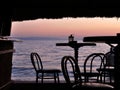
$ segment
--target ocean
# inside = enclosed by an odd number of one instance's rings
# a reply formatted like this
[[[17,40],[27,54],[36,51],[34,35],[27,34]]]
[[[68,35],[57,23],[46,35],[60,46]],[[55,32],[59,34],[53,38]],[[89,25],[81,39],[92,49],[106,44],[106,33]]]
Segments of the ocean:
[[[61,60],[63,56],[68,55],[74,56],[74,52],[73,48],[72,48],[68,46],[56,46],[56,43],[67,43],[68,41],[69,40],[51,39],[33,39],[27,39],[23,38],[21,40],[23,41],[19,42],[14,42],[14,46],[15,52],[13,53],[12,68],[12,73],[11,78],[12,80],[27,81],[35,81],[35,72],[33,67],[31,63],[30,57],[30,53],[32,52],[36,52],[40,55],[43,62],[44,68],[56,68],[61,69]],[[79,48],[78,58],[78,62],[80,66],[81,72],[83,69],[83,64],[85,59],[89,54],[98,52],[105,53],[109,51],[110,50],[110,46],[104,43],[96,43],[96,46],[84,46]],[[62,80],[64,79],[62,73],[60,75],[60,80]],[[84,42],[81,39],[79,40],[76,41],[78,42]]]

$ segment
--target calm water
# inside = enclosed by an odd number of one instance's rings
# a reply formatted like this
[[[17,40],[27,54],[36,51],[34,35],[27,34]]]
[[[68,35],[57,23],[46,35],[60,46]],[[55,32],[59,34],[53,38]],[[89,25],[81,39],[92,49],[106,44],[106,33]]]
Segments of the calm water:
[[[67,46],[56,46],[56,42],[57,43],[69,42],[66,40],[35,40],[24,40],[23,38],[22,42],[14,42],[14,46],[15,52],[13,54],[13,59],[12,64],[13,62],[12,71],[12,80],[19,80],[24,81],[24,80],[28,81],[32,81],[35,80],[35,72],[31,63],[30,58],[30,53],[33,52],[38,52],[40,55],[43,61],[44,68],[57,68],[61,69],[61,58],[66,55],[69,55],[74,56],[74,52],[73,49]],[[100,52],[104,53],[110,50],[109,49],[110,47],[106,44],[100,43],[97,43],[97,46],[86,46],[79,48],[79,64],[82,71],[83,65],[83,63],[87,55],[91,54],[89,53]],[[64,79],[61,72],[60,77],[61,81],[62,80]],[[78,40],[78,42],[83,42],[80,40]]]

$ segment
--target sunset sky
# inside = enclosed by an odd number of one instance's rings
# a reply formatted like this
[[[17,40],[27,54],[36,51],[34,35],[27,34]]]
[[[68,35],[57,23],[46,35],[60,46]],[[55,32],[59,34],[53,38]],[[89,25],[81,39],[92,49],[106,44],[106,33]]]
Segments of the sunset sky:
[[[98,17],[94,18],[70,18],[54,19],[38,19],[34,20],[22,21],[12,22],[12,28],[11,36],[19,36],[26,37],[32,36],[36,37],[40,36],[47,37],[66,37],[72,34],[76,37],[92,36],[101,35],[99,36],[108,35],[116,35],[116,33],[120,33],[120,20],[116,18],[101,18]]]

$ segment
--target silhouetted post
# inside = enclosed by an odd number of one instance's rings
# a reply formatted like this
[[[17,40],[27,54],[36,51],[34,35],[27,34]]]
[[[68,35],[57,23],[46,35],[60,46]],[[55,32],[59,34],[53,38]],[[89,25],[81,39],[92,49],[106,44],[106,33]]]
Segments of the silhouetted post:
[[[77,61],[78,64],[78,53],[79,49],[78,51],[79,48],[75,47],[77,48],[74,48],[75,52],[74,56],[76,61]]]
[[[75,60],[78,62],[78,51],[79,47],[77,47],[77,41],[74,41],[74,36],[71,34],[68,38],[69,43],[72,48],[73,48],[75,52],[74,53]]]
[[[12,64],[12,58],[14,50],[14,45],[12,40],[4,39],[4,36],[10,36],[11,29],[12,17],[12,12],[11,8],[0,8],[0,39],[1,37],[0,42],[0,90],[10,90],[10,88],[12,81],[11,83],[12,79],[11,81]]]
[[[5,9],[1,9],[3,10],[0,9],[1,12],[0,13],[0,36],[10,36],[11,31],[12,17],[12,9],[11,8],[7,9],[9,8]]]
[[[13,41],[9,40],[0,40],[0,89],[1,87],[6,85],[6,88],[7,88],[7,84],[9,86],[8,82],[9,83],[11,83],[11,79],[12,65],[12,58],[14,50],[14,48],[13,50],[14,46]],[[4,90],[8,90],[8,89],[4,89]],[[1,88],[0,90],[2,90]]]
[[[77,41],[71,41],[70,43],[69,41],[69,46],[73,48],[74,50],[74,56],[76,61],[78,62],[78,53],[80,46],[79,47]]]
[[[115,80],[115,84],[114,82],[115,86],[115,90],[120,90],[120,41],[118,43],[114,50],[115,52],[115,54],[114,59],[115,57],[115,63],[114,61],[115,65],[115,72],[114,74],[115,78],[114,76]],[[120,36],[120,34],[117,34],[118,40],[120,40]]]
[[[11,30],[11,25],[12,21],[11,23],[11,17],[9,16],[7,17],[2,17],[3,19],[1,23],[1,31],[0,29],[1,33],[0,31],[1,36],[10,36]]]

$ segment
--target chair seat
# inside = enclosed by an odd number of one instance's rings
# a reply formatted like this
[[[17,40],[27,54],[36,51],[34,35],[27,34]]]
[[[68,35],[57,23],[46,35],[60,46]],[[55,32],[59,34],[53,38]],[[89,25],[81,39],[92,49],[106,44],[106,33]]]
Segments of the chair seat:
[[[94,72],[90,73],[81,73],[82,76],[91,77],[95,76],[99,76],[100,74],[97,72]]]
[[[42,69],[42,70],[38,70],[37,73],[39,74],[38,77],[39,79],[55,79],[55,82],[56,82],[56,79],[58,79],[58,82],[59,82],[59,75],[58,75],[62,71],[58,69]],[[42,77],[42,75],[45,77]],[[40,73],[42,73],[41,75]],[[44,74],[44,75],[43,75]],[[46,75],[47,74],[47,75]]]
[[[95,79],[97,78],[101,75],[97,72],[88,73],[90,72],[87,73],[81,73],[81,77],[82,76],[85,78],[82,80],[86,80],[84,81],[86,82],[93,80],[92,81],[94,80],[95,82],[99,79]],[[90,80],[88,79],[91,78]],[[94,77],[95,77],[95,78],[94,79]]]
[[[43,70],[38,70],[38,72],[47,73],[60,73],[62,71],[58,69],[41,69]]]

